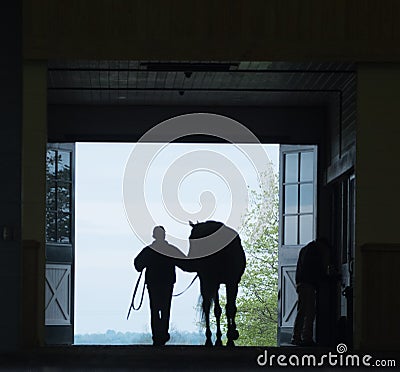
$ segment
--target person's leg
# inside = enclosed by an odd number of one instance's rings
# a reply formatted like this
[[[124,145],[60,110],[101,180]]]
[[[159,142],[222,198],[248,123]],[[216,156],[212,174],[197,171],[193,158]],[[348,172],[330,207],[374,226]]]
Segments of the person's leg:
[[[306,291],[304,288],[304,284],[299,284],[297,287],[298,302],[297,303],[297,312],[295,320],[292,338],[292,343],[295,344],[299,345],[301,343],[302,339],[302,332],[304,324],[305,313],[306,301],[305,297],[306,295]]]
[[[163,295],[161,309],[161,322],[160,326],[162,331],[161,336],[166,343],[170,338],[169,330],[169,326],[171,305],[171,304],[173,289],[173,285],[166,287],[163,291]]]
[[[315,308],[316,294],[314,286],[310,285],[305,285],[304,292],[304,311],[305,309],[304,316],[304,324],[302,332],[302,338],[303,344],[309,345],[313,345],[313,329],[315,314]]]
[[[160,307],[159,303],[160,303],[160,292],[157,287],[148,285],[149,300],[150,304],[151,321],[152,337],[154,346],[160,344],[161,335],[162,331],[161,330]]]

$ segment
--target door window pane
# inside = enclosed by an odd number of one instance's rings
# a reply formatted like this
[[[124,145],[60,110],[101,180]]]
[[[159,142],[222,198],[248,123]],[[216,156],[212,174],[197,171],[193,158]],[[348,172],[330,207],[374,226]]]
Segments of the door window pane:
[[[298,154],[296,153],[294,154],[286,154],[285,157],[285,182],[297,182],[298,180]]]
[[[56,242],[57,240],[57,233],[56,228],[57,214],[54,212],[47,211],[46,214],[46,241],[49,242]]]
[[[296,185],[289,185],[285,186],[285,207],[284,211],[285,214],[292,213],[297,213],[298,211],[298,186]]]
[[[70,165],[71,167],[71,154],[70,152],[62,151],[58,151],[58,179],[61,180],[69,181],[71,178],[71,170]]]
[[[57,240],[60,243],[70,243],[70,227],[71,215],[68,213],[59,213],[58,216],[57,225],[58,229]]]
[[[300,244],[306,244],[311,241],[313,240],[313,216],[311,215],[302,215],[304,216],[300,216]]]
[[[300,213],[312,213],[313,211],[313,185],[311,184],[303,184],[301,185],[300,186]]]
[[[46,187],[46,209],[53,211],[56,211],[57,206],[56,205],[56,183],[51,181],[48,181]]]
[[[71,194],[71,183],[59,182],[58,185],[58,193],[57,197],[58,211],[66,212],[70,212]]]
[[[314,154],[311,152],[302,152],[304,153],[301,153],[300,168],[301,166],[300,173],[300,180],[301,182],[308,181],[313,181],[313,174],[314,164],[313,166]]]
[[[54,179],[56,175],[56,151],[52,150],[48,150],[47,152],[46,159],[46,175],[48,180]]]
[[[284,218],[284,245],[296,245],[297,243],[297,230],[298,226],[297,225],[297,221],[298,217],[296,216],[287,216],[285,217]]]

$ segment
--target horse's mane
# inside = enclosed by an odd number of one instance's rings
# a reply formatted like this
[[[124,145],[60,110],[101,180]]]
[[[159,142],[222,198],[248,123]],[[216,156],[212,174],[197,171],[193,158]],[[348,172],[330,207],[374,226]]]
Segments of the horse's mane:
[[[189,239],[196,239],[208,236],[216,232],[220,229],[222,228],[226,228],[226,226],[221,222],[211,220],[207,220],[209,221],[202,222],[192,225],[192,231],[190,236]]]

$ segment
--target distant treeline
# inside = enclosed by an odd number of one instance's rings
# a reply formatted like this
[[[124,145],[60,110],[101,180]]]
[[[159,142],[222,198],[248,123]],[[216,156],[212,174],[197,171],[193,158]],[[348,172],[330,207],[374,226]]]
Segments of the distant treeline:
[[[150,333],[125,332],[117,332],[113,330],[109,330],[105,333],[81,334],[74,335],[74,344],[99,345],[129,345],[136,344],[141,345],[152,344],[152,338]],[[205,337],[203,332],[172,331],[170,332],[171,338],[168,344],[187,345],[203,345],[205,341]]]

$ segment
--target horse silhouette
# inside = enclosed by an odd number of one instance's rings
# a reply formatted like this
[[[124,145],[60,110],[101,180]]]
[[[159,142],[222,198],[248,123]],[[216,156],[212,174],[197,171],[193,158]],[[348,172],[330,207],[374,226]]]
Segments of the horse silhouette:
[[[220,222],[214,221],[208,221],[195,224],[190,222],[192,229],[189,237],[190,245],[188,256],[189,260],[185,260],[183,264],[178,265],[185,271],[197,272],[200,282],[200,289],[202,301],[202,310],[205,321],[206,329],[206,346],[212,346],[210,323],[210,314],[211,304],[214,303],[214,312],[217,328],[215,346],[222,346],[222,335],[220,321],[222,310],[219,301],[219,296],[218,292],[221,284],[225,284],[226,288],[226,297],[227,301],[226,305],[227,327],[227,346],[234,346],[234,340],[238,339],[239,333],[236,327],[235,318],[237,310],[236,301],[238,290],[238,285],[244,272],[246,264],[246,259],[240,238],[237,232]]]

